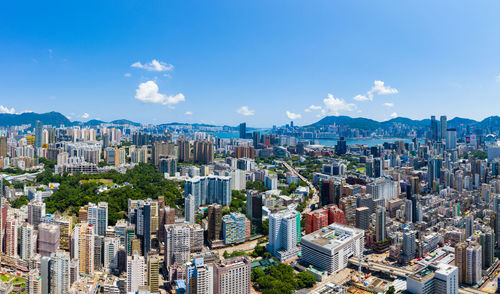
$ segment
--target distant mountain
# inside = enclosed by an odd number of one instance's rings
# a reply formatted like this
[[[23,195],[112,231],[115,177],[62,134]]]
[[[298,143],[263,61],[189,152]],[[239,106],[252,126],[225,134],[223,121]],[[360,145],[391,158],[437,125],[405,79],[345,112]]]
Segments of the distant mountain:
[[[309,126],[320,127],[320,126],[335,125],[346,125],[352,128],[367,129],[375,129],[379,128],[381,123],[371,119],[363,118],[352,118],[348,116],[328,116],[315,123]]]
[[[44,113],[40,114],[32,112],[17,114],[12,114],[0,113],[0,126],[12,126],[30,124],[34,126],[37,120],[41,121],[45,125],[59,126],[62,125],[69,126],[73,124],[67,117],[58,112],[52,112]]]
[[[88,126],[98,126],[104,123],[106,123],[105,121],[93,119],[83,123],[83,125]]]
[[[135,122],[125,119],[120,119],[118,120],[114,120],[109,123],[120,125],[128,125],[139,126],[142,124]]]
[[[406,125],[413,128],[425,128],[430,126],[430,119],[417,120],[401,117],[396,118],[381,122],[365,118],[352,118],[348,116],[327,116],[315,123],[306,127],[318,127],[330,125],[346,125],[352,128],[371,130],[379,128],[386,128],[396,124]],[[447,122],[447,128],[456,128],[460,126],[468,126],[487,129],[500,129],[500,116],[491,116],[480,122],[471,119],[455,117]],[[439,117],[438,119],[437,118],[439,124]]]

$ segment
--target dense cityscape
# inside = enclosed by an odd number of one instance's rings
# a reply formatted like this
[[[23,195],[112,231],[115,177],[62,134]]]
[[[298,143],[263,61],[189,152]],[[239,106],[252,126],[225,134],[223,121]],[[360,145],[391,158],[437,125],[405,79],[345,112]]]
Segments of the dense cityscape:
[[[31,124],[5,126],[0,132],[0,163],[2,183],[1,233],[1,293],[376,293],[468,293],[493,292],[497,290],[500,199],[500,146],[496,143],[497,128],[488,134],[470,124],[449,128],[447,116],[432,117],[426,126],[401,132],[401,125],[393,123],[399,139],[376,137],[390,134],[382,130],[362,131],[368,143],[356,143],[359,130],[335,124],[301,127],[290,124],[269,129],[250,129],[244,122],[237,127],[201,125],[142,125],[127,121],[94,125],[54,125],[38,120]],[[330,145],[318,144],[318,139],[329,135],[335,143]]]

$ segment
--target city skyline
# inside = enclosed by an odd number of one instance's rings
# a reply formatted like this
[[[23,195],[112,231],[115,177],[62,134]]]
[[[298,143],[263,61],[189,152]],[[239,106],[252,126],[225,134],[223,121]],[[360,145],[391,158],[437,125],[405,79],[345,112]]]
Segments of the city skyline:
[[[176,3],[163,1],[144,6],[129,1],[120,5],[92,2],[84,6],[33,3],[22,8],[10,2],[1,13],[0,62],[4,65],[0,70],[0,112],[9,113],[59,111],[74,121],[127,119],[143,123],[179,122],[236,125],[243,121],[254,127],[266,127],[285,124],[292,120],[298,125],[308,125],[327,115],[344,115],[384,121],[396,116],[417,119],[428,118],[431,113],[445,113],[450,119],[456,116],[480,120],[495,114],[494,107],[500,92],[500,62],[495,59],[500,43],[494,36],[498,35],[500,26],[494,12],[500,4],[492,1],[454,6],[455,2],[434,3],[427,1],[412,4],[387,1],[376,3],[335,3],[324,1],[307,2],[290,1],[285,5],[258,1],[250,3],[198,3],[190,2]]]

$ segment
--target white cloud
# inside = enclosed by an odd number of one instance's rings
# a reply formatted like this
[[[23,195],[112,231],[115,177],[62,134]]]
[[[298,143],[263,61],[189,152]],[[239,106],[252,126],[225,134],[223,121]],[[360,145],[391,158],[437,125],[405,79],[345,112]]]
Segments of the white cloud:
[[[84,119],[85,119],[89,118],[89,114],[87,113],[83,113],[81,117]]]
[[[321,110],[321,106],[311,105],[306,109],[305,108],[305,112],[310,112],[314,110]]]
[[[157,84],[153,81],[146,81],[148,82],[141,83],[136,90],[135,98],[143,102],[148,103],[156,103],[166,105],[170,107],[181,102],[185,101],[185,96],[181,93],[171,96],[159,93],[159,88]]]
[[[186,110],[185,115],[191,115],[194,114],[190,111],[187,111]]]
[[[174,66],[170,64],[153,59],[151,62],[143,64],[142,63],[138,61],[132,64],[131,67],[143,69],[150,71],[156,71],[158,72],[169,71],[173,70]]]
[[[354,100],[359,101],[372,101],[374,97],[374,95],[382,95],[397,94],[398,90],[389,86],[386,86],[384,82],[379,80],[374,80],[374,84],[370,90],[364,95],[359,94],[354,97]]]
[[[131,77],[132,76],[131,73],[126,73],[125,72],[124,77]]]
[[[287,111],[286,110],[286,114],[289,119],[292,120],[300,119],[302,117],[301,114],[291,113],[293,112]]]
[[[499,75],[496,77],[496,81],[499,82],[500,82],[500,75]]]
[[[238,113],[245,116],[251,116],[255,114],[255,110],[252,110],[247,107],[249,106],[243,106],[236,110],[237,114]]]
[[[375,80],[374,82],[374,86],[372,88],[368,93],[370,100],[373,100],[373,96],[374,94],[378,95],[382,95],[397,94],[398,92],[398,90],[389,86],[385,86],[385,84],[384,82],[379,80]]]
[[[394,107],[394,103],[387,102],[383,104],[384,106],[390,108]]]
[[[357,95],[356,95],[353,99],[357,101],[365,101],[370,100],[367,96],[359,94]]]
[[[0,105],[0,113],[14,114],[15,113],[15,109],[14,108],[10,108],[9,110],[9,108],[2,105]]]
[[[398,116],[399,115],[395,112],[394,112],[389,116],[392,118],[397,118]]]
[[[351,103],[347,103],[344,99],[339,98],[335,98],[332,94],[328,94],[328,97],[323,100],[324,106],[321,111],[322,116],[323,115],[332,115],[337,116],[343,111],[353,111],[357,109],[356,105]]]

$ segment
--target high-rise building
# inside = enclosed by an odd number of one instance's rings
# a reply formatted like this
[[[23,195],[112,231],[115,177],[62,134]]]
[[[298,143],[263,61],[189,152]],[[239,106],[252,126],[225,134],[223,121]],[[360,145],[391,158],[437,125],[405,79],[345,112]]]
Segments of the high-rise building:
[[[243,243],[246,239],[246,217],[242,214],[238,212],[234,212],[229,215],[223,216],[222,221],[222,228],[224,243],[227,245],[238,243]]]
[[[241,139],[245,139],[246,137],[246,123],[242,122],[244,123],[240,123],[239,128],[239,138]]]
[[[179,138],[177,143],[178,145],[178,154],[179,162],[187,162],[191,161],[191,146],[190,141],[184,138]]]
[[[170,176],[174,176],[177,171],[177,161],[176,157],[172,156],[165,156],[167,157],[162,156],[159,160],[159,166],[158,166],[160,174],[164,175],[165,174],[169,175]]]
[[[95,235],[95,231],[92,225],[85,222],[77,224],[76,230],[78,237],[78,250],[79,268],[79,272],[85,274],[90,274],[90,275],[94,273],[94,249]]]
[[[403,234],[403,244],[402,257],[402,261],[404,264],[408,264],[409,262],[415,258],[416,252],[416,235],[414,231],[406,230]]]
[[[187,274],[186,293],[202,293],[213,294],[214,282],[213,266],[208,265],[204,263],[203,257],[193,257],[193,263],[187,263]]]
[[[482,252],[480,244],[471,244],[466,250],[466,272],[465,283],[470,285],[474,285],[480,281],[482,277]]]
[[[212,163],[214,159],[214,147],[212,142],[206,141],[198,141],[198,140],[194,142],[193,154],[194,158],[195,161],[200,163],[207,164]]]
[[[146,268],[144,256],[139,256],[137,253],[127,257],[127,293],[133,292],[132,293],[138,292],[141,287],[146,285]]]
[[[222,231],[222,206],[217,204],[216,204],[209,206],[208,215],[208,237],[209,241],[223,240]]]
[[[441,293],[458,294],[459,287],[458,280],[458,268],[455,266],[443,263],[438,263],[437,267],[434,273],[435,274],[434,279],[434,293]]]
[[[443,116],[440,117],[440,138],[443,143],[446,140],[447,136],[447,117],[443,115]]]
[[[185,219],[188,223],[193,224],[195,223],[195,200],[194,196],[190,194],[189,196],[185,198]]]
[[[227,206],[231,203],[232,196],[231,192],[232,181],[231,177],[210,175],[206,177],[195,177],[185,181],[185,198],[190,194],[195,197],[195,207],[199,209],[199,206],[216,203]]]
[[[51,254],[56,252],[59,248],[60,234],[58,225],[51,223],[40,223],[38,227],[38,231],[39,235],[38,238],[38,251],[41,256],[50,256]]]
[[[251,274],[251,260],[246,256],[240,256],[234,258],[226,259],[220,264],[216,264],[214,271],[214,294],[250,294]]]
[[[262,194],[250,191],[247,192],[246,205],[247,211],[246,209],[247,217],[251,223],[252,235],[258,234],[262,232]]]
[[[88,211],[87,222],[92,225],[97,235],[104,236],[106,235],[106,230],[108,223],[108,202],[99,202],[97,205],[93,203],[88,203]]]
[[[135,224],[136,235],[141,239],[142,249],[142,254],[146,255],[150,252],[151,248],[152,228],[152,222],[153,210],[155,210],[151,207],[156,205],[152,199],[149,198],[145,200],[131,201],[129,199],[129,219],[131,219],[131,222]],[[156,219],[156,225],[157,223],[157,217]]]
[[[37,120],[35,123],[35,148],[37,149],[42,147],[42,134],[43,126],[41,122],[42,121]]]
[[[447,129],[445,140],[446,138],[446,149],[448,150],[452,150],[456,149],[457,141],[457,130],[454,128]]]
[[[70,258],[69,253],[61,250],[57,250],[56,252],[52,253],[49,261],[50,267],[50,293],[59,294],[64,294],[69,293],[70,287]]]
[[[370,214],[371,216],[370,209],[367,207],[359,207],[357,208],[356,209],[356,228],[358,228],[367,231],[369,230],[370,222]]]
[[[5,251],[6,255],[10,256],[15,257],[17,256],[18,242],[18,223],[16,218],[12,216],[8,216],[6,219],[5,226]]]
[[[413,204],[411,200],[407,199],[404,200],[405,204],[405,213],[404,211],[405,222],[412,222],[413,218],[412,214],[413,210]]]
[[[297,245],[300,239],[300,214],[294,210],[286,210],[275,213],[269,214],[269,238],[268,251],[283,262],[298,256],[300,249]]]
[[[189,226],[178,224],[173,224],[171,225],[165,225],[165,252],[164,263],[165,267],[170,267],[175,263],[179,264],[183,264],[189,261],[190,250],[191,240],[191,230]]]
[[[328,272],[328,274],[333,274],[345,268],[348,264],[348,259],[353,256],[357,257],[362,254],[364,247],[364,231],[359,229],[340,224],[334,223],[320,230],[316,231],[303,237],[301,241],[302,247],[302,259],[315,267]],[[271,221],[270,228],[271,230]]]
[[[5,136],[0,136],[0,158],[2,157],[6,157],[7,155],[7,137]]]
[[[45,211],[45,203],[35,198],[36,199],[34,199],[28,203],[28,222],[32,225],[33,225],[35,229],[38,229],[38,224],[39,226],[41,217],[45,216],[46,212]]]
[[[383,242],[386,238],[386,230],[385,223],[386,225],[385,214],[385,208],[381,207],[378,207],[376,213],[376,241],[379,242]]]
[[[467,269],[467,261],[466,254],[467,244],[465,243],[459,243],[455,245],[455,265],[457,266],[458,270],[458,278],[459,284],[465,283],[466,281]]]
[[[247,158],[254,159],[255,157],[255,151],[254,146],[236,146],[235,149],[235,157],[239,159],[240,158]]]
[[[59,247],[61,249],[68,251],[70,250],[71,228],[72,230],[72,218],[68,216],[63,216],[65,217],[60,217],[55,219],[54,222],[59,225],[60,236]]]
[[[160,260],[158,256],[156,255],[152,255],[148,256],[148,281],[149,289],[151,293],[159,293],[159,270]]]
[[[488,269],[493,263],[494,259],[495,236],[493,230],[488,230],[480,234],[480,242],[482,250],[482,269],[484,270]]]
[[[432,142],[436,142],[438,139],[438,126],[437,121],[435,116],[431,116],[430,134],[430,138]]]
[[[26,280],[26,289],[25,293],[30,294],[42,294],[42,281],[39,270],[37,269],[32,269],[28,274],[28,276]]]
[[[26,260],[30,259],[34,256],[35,252],[36,244],[36,237],[33,226],[26,222],[24,222],[19,228],[19,237],[20,243],[20,258]]]
[[[465,228],[466,236],[464,237],[468,238],[473,235],[474,231],[474,218],[472,214],[470,214],[465,217]]]
[[[252,135],[253,142],[253,146],[256,150],[258,148],[260,141],[260,132],[254,131]]]
[[[305,214],[305,219],[306,223],[305,226],[305,230],[306,234],[309,234],[322,228],[328,225],[328,211],[324,210],[316,210]]]
[[[120,246],[120,239],[116,237],[104,237],[103,242],[103,267],[106,269],[113,270],[117,270],[118,268],[118,253]]]

